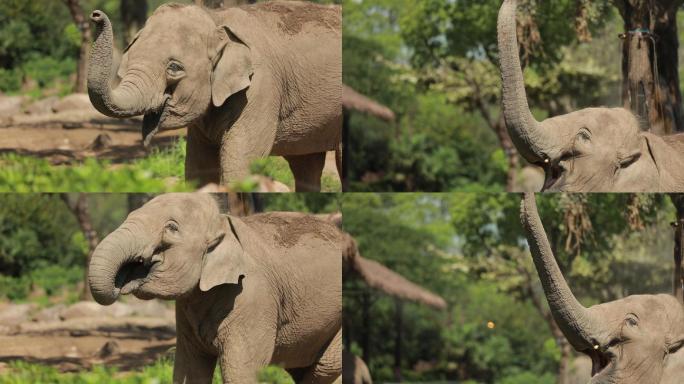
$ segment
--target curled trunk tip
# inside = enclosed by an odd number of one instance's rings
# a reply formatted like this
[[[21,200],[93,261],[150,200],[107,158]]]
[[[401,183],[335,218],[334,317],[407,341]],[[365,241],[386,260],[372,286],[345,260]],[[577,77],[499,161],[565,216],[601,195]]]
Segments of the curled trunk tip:
[[[91,13],[91,19],[95,24],[95,36],[91,50],[88,68],[87,85],[89,97],[94,107],[103,114],[111,117],[122,118],[138,115],[144,112],[141,96],[134,92],[121,86],[113,89],[111,84],[112,80],[113,45],[113,36],[112,25],[106,14],[98,9]]]

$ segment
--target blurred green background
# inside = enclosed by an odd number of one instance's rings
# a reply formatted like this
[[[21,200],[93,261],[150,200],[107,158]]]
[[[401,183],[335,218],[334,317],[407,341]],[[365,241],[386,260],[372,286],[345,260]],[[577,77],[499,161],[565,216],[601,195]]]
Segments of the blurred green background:
[[[549,315],[547,303],[531,259],[519,219],[520,196],[516,194],[435,193],[388,194],[359,193],[344,195],[342,201],[344,228],[356,238],[362,257],[378,261],[412,281],[443,297],[448,303],[448,310],[440,311],[410,301],[398,306],[396,299],[370,288],[354,274],[344,275],[344,312],[345,346],[358,356],[363,356],[376,383],[414,382],[419,383],[470,383],[521,384],[584,383],[589,381],[591,364],[573,351]],[[584,305],[591,305],[635,294],[672,292],[674,231],[669,224],[675,220],[675,208],[667,195],[595,194],[558,194],[538,197],[541,217],[565,277],[574,293]],[[401,327],[397,326],[397,307],[401,307]]]

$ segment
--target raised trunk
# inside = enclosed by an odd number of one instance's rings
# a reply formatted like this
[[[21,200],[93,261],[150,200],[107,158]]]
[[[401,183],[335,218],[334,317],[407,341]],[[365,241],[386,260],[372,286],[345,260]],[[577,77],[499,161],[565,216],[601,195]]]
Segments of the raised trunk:
[[[123,226],[110,234],[100,243],[92,254],[88,270],[88,281],[93,298],[100,304],[105,305],[110,305],[118,298],[121,288],[117,282],[117,275],[123,265],[133,261],[135,257],[139,255],[144,247],[138,236],[132,236],[132,232]]]
[[[505,0],[499,12],[498,25],[498,42],[503,94],[503,110],[507,128],[514,143],[523,157],[533,164],[542,161],[546,158],[543,149],[544,145],[549,139],[533,116],[530,111],[524,86],[524,79],[519,54],[519,48],[517,40],[516,18],[517,0]]]
[[[545,295],[555,321],[567,339],[576,350],[583,351],[593,347],[594,341],[593,337],[599,334],[599,324],[597,319],[593,319],[588,309],[581,305],[572,293],[563,276],[553,254],[537,210],[535,198],[533,193],[526,193],[521,208],[521,219],[530,248],[535,266],[543,287]]]
[[[95,24],[95,39],[92,46],[87,78],[88,92],[91,102],[98,111],[110,117],[124,118],[143,114],[145,111],[142,94],[132,86],[131,82],[124,78],[116,89],[112,89],[111,82],[113,51],[113,35],[111,23],[104,12],[96,10],[91,15],[91,19]]]

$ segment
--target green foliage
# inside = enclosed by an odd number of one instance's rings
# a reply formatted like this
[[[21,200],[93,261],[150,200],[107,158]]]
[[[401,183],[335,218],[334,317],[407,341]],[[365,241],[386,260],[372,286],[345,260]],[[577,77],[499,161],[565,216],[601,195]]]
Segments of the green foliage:
[[[294,190],[294,178],[287,162],[284,158],[280,157],[269,156],[264,158],[255,160],[250,166],[250,170],[252,174],[268,176],[285,184],[292,190]]]
[[[270,156],[264,158],[255,160],[250,166],[250,172],[254,175],[261,175],[269,177],[286,185],[293,192],[295,188],[294,177],[287,162],[284,158],[276,156]],[[328,174],[324,173],[321,179],[321,192],[336,192],[341,191],[341,184],[339,178]],[[252,191],[258,187],[255,183],[250,183],[250,178],[237,185],[232,186],[233,189],[247,192]]]
[[[341,194],[307,193],[291,193],[289,194],[266,194],[258,195],[259,200],[261,200],[266,211],[289,211],[318,213],[332,213],[340,211],[340,204]]]
[[[294,384],[293,380],[286,371],[279,367],[275,366],[269,366],[260,371],[258,376],[258,380],[260,383],[279,384]]]
[[[12,361],[8,364],[9,372],[0,376],[0,384],[20,384],[39,383],[62,384],[164,384],[172,382],[173,370],[173,360],[163,358],[137,372],[120,372],[115,368],[98,365],[87,371],[72,373],[61,373],[55,368],[43,365],[21,361]],[[269,366],[260,372],[258,382],[268,384],[289,384],[294,383],[287,373],[279,367]],[[223,383],[218,368],[214,372],[212,383],[217,384]]]
[[[77,298],[77,296],[69,294],[77,292],[77,285],[83,282],[83,267],[65,267],[57,265],[52,265],[30,270],[25,274],[17,277],[0,275],[0,299],[4,298],[14,302],[27,300],[33,291],[38,290],[44,293],[44,296],[36,297],[35,300],[47,300],[51,297],[67,294],[67,302]]]
[[[377,0],[367,1],[345,0],[344,5],[344,81],[353,88],[390,107],[398,116],[394,126],[352,112],[350,122],[351,157],[350,176],[353,190],[400,191],[457,191],[504,190],[509,164],[495,133],[503,122],[500,118],[500,79],[496,43],[496,22],[500,1],[454,1],[426,0],[418,2]],[[541,2],[532,0],[522,2],[524,30],[523,52],[527,68],[525,73],[529,99],[538,116],[547,116],[565,113],[578,107],[614,102],[619,92],[620,69],[614,66],[614,39],[619,23],[610,5],[605,1],[588,3],[588,28],[596,37],[591,44],[578,44],[574,24],[566,21],[575,15],[576,1]]]
[[[58,196],[46,194],[42,195],[33,194],[0,194],[0,271],[3,275],[18,276],[23,275],[27,271],[40,267],[54,264],[64,266],[74,265],[77,260],[83,260],[86,250],[86,245],[73,216]]]
[[[342,196],[343,227],[356,238],[362,256],[379,261],[413,282],[445,298],[450,306],[448,315],[410,302],[403,305],[401,374],[408,381],[441,381],[476,383],[554,383],[559,361],[574,358],[562,355],[550,330],[545,302],[519,220],[520,196],[513,194],[458,193],[444,194],[379,194],[357,193]],[[650,195],[559,194],[538,197],[540,215],[566,278],[582,303],[589,305],[639,293],[661,293],[671,291],[672,230],[668,227],[675,211],[666,196]],[[395,327],[396,300],[368,287],[352,273],[343,276],[345,336],[359,355],[364,333],[369,337],[370,369],[377,381],[392,381],[394,377]],[[364,318],[363,295],[370,297],[368,316]]]
[[[115,192],[181,191],[193,189],[191,185],[183,181],[185,149],[184,140],[180,140],[172,149],[156,150],[147,157],[136,160],[130,165],[113,167],[107,160],[86,159],[82,164],[71,166],[51,166],[47,160],[13,154],[0,155],[0,191],[11,192],[67,192],[71,191],[94,192],[106,191]]]

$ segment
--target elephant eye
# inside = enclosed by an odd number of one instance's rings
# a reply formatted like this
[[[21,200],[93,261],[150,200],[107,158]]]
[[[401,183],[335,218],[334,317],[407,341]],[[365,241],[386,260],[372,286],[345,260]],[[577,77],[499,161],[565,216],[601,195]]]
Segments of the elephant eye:
[[[625,319],[625,324],[626,324],[631,327],[635,327],[638,326],[638,321],[635,317],[631,317],[631,316]]]
[[[177,76],[181,75],[184,70],[183,66],[180,64],[174,61],[170,62],[167,68],[167,74],[171,76]]]
[[[165,229],[166,229],[172,232],[178,232],[179,228],[177,223],[174,221],[170,221],[165,225]]]

